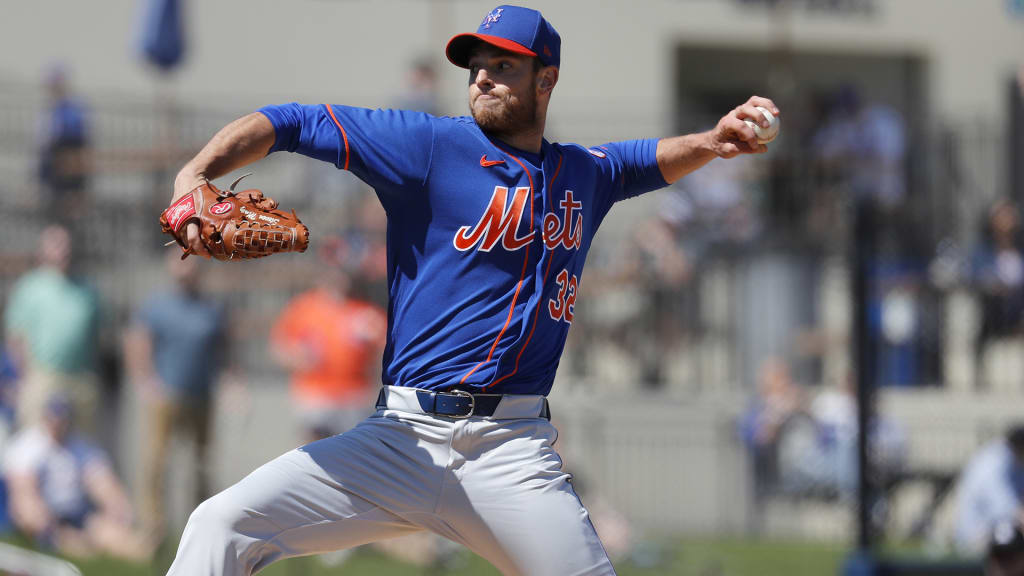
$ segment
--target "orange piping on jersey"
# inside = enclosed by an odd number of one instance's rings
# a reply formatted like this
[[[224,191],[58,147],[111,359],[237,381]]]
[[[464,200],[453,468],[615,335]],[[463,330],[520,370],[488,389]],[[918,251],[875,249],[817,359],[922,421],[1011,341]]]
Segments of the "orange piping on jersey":
[[[534,315],[531,329],[526,340],[518,353],[513,371],[498,379],[483,388],[486,391],[502,381],[516,374],[518,370],[520,359],[531,341],[537,325],[538,314],[544,303],[538,302]],[[549,182],[548,188],[549,200],[553,202],[552,192],[553,188],[553,184],[559,174],[563,158],[560,154],[558,164],[555,172]],[[550,257],[542,281],[540,291],[541,297],[543,294],[543,289],[549,274],[554,257]]]
[[[503,327],[491,347],[487,359],[479,363],[475,366],[459,381],[461,385],[481,366],[492,359],[495,350],[497,346],[508,327],[514,314],[514,309],[517,302],[528,269],[530,248],[527,247],[520,279],[517,285],[507,319]],[[507,154],[519,164],[528,177],[530,192],[530,234],[533,235],[534,209],[533,200],[535,187],[530,172],[520,160],[513,155]]]
[[[349,160],[350,158],[349,145],[346,132],[341,124],[337,119],[330,104],[325,104],[330,116],[340,131],[343,138],[345,150],[345,160],[343,169],[348,170],[349,168]]]

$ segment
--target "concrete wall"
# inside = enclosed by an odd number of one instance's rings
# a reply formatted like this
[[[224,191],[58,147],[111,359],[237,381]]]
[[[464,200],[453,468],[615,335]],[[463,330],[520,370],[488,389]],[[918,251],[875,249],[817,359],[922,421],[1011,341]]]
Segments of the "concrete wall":
[[[134,47],[140,2],[129,0],[93,2],[38,0],[31,2],[5,2],[0,28],[0,82],[36,82],[47,64],[60,59],[74,67],[77,85],[88,93],[173,94],[192,105],[210,102],[242,108],[286,100],[320,101],[385,106],[393,102],[402,85],[407,63],[424,54],[443,66],[444,105],[450,113],[464,111],[464,72],[443,64],[442,45],[454,33],[473,29],[494,2],[462,0],[226,0],[214,1],[184,0],[189,28],[189,50],[186,63],[170,80],[159,78],[141,62]],[[674,47],[679,43],[742,48],[917,53],[929,63],[927,94],[940,117],[997,119],[1001,114],[1007,78],[1024,62],[1024,17],[1009,15],[1006,0],[875,0],[872,15],[833,15],[800,9],[786,16],[730,0],[663,0],[611,1],[564,0],[557,2],[525,2],[543,10],[564,37],[563,72],[552,110],[552,129],[584,140],[665,134],[672,128]],[[589,129],[599,117],[605,130]]]

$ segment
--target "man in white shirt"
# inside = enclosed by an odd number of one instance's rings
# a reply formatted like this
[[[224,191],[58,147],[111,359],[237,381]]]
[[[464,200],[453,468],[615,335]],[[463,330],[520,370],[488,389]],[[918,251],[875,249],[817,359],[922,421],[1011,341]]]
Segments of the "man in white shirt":
[[[981,554],[993,537],[997,524],[1008,522],[1013,523],[1024,519],[1022,512],[1022,498],[1024,494],[1024,426],[1015,426],[1004,436],[985,445],[970,459],[959,480],[955,542],[960,551],[969,554]]]
[[[73,432],[71,403],[66,396],[54,396],[47,404],[42,422],[19,432],[11,441],[3,460],[3,469],[9,485],[11,514],[16,527],[43,547],[69,555],[81,557],[101,553],[142,561],[151,555],[153,547],[132,525],[132,510],[124,490],[102,450]]]

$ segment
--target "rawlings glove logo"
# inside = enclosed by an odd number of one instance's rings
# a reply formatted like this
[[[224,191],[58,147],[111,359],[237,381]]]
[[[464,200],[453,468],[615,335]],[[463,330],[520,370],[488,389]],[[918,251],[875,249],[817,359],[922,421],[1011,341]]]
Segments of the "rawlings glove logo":
[[[196,214],[194,195],[190,194],[181,198],[166,210],[166,218],[171,229],[177,232],[183,222],[192,216]]]
[[[232,208],[232,204],[229,202],[221,202],[210,206],[209,210],[211,214],[218,215],[222,215],[229,212]]]

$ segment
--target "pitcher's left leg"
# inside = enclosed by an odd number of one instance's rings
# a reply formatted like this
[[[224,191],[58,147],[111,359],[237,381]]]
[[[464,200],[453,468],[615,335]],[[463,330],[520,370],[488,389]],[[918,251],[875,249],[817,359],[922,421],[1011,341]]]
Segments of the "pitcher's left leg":
[[[545,576],[603,576],[616,574],[590,520],[589,515],[574,491],[570,475],[561,470],[561,460],[552,445],[558,432],[545,420],[470,422],[468,427],[479,427],[479,454],[466,454],[465,463],[454,470],[453,481],[446,486],[439,512],[460,536],[458,540],[491,562],[506,575]]]

